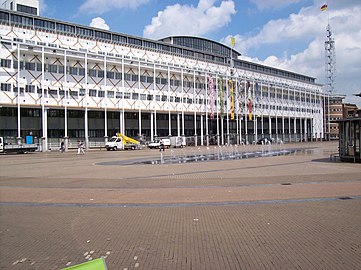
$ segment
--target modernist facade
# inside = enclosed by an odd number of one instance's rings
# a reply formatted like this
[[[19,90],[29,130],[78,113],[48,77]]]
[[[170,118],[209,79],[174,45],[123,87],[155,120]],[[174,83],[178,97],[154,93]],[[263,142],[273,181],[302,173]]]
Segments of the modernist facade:
[[[87,146],[91,146],[119,132],[132,137],[142,136],[151,140],[158,136],[185,136],[191,138],[198,145],[238,143],[256,141],[262,137],[278,138],[286,142],[324,138],[323,104],[325,97],[321,85],[315,83],[315,78],[295,73],[245,61],[239,59],[239,53],[222,44],[202,38],[177,36],[157,41],[89,27],[18,12],[1,9],[0,13],[1,57],[0,78],[1,85],[0,98],[0,136],[17,137],[19,141],[29,135],[39,138],[45,151],[52,142],[64,137],[70,145],[78,139],[86,140]]]

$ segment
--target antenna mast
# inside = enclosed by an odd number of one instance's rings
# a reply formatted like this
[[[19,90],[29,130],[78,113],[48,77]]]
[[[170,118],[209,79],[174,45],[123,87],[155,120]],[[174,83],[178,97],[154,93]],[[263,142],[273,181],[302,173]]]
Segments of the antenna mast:
[[[326,90],[329,94],[333,94],[335,86],[334,87],[335,79],[336,66],[335,55],[335,42],[333,36],[332,38],[332,33],[331,28],[329,22],[326,29],[326,31],[325,52],[325,66],[326,86]]]

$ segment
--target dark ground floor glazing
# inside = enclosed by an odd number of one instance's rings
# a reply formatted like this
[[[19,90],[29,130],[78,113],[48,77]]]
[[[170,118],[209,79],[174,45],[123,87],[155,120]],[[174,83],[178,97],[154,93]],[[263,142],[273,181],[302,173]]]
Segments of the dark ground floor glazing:
[[[186,136],[188,144],[204,145],[209,144],[222,144],[253,143],[264,137],[280,140],[284,142],[310,140],[317,138],[321,138],[321,134],[315,135],[312,129],[312,119],[291,117],[273,116],[264,115],[255,117],[251,120],[246,116],[240,117],[232,120],[224,114],[223,118],[219,115],[212,119],[205,115],[190,113],[159,111],[155,112],[143,111],[124,111],[124,126],[123,133],[130,137],[149,141],[155,137],[178,136]],[[85,139],[87,135],[90,146],[99,143],[104,143],[105,138],[113,136],[122,131],[122,111],[106,111],[87,110],[87,121],[85,121],[85,110],[68,109],[66,118],[64,109],[46,109],[46,136],[49,143],[57,142],[66,136],[71,140]],[[1,107],[0,112],[0,136],[10,139],[19,137],[24,141],[26,136],[33,136],[35,142],[44,136],[44,126],[41,108],[21,108],[19,117],[17,107]],[[17,127],[20,122],[20,131]]]

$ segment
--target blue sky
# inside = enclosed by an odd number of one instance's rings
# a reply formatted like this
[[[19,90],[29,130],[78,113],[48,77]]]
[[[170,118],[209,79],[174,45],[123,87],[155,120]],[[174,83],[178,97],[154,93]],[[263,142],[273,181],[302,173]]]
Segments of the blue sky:
[[[336,46],[336,78],[335,93],[347,95],[346,102],[355,103],[361,108],[361,98],[351,95],[361,92],[361,15],[361,1],[357,0],[328,1],[312,0],[188,0],[181,1],[159,0],[77,0],[73,1],[41,0],[41,15],[43,16],[123,33],[155,39],[171,35],[190,35],[203,37],[230,45],[230,37],[234,36],[236,40],[235,49],[242,54],[243,59],[297,72],[317,78],[317,83],[325,83],[325,60],[324,43],[326,35],[326,27],[329,20],[332,28]],[[322,12],[319,8],[324,4],[328,5],[327,10]]]

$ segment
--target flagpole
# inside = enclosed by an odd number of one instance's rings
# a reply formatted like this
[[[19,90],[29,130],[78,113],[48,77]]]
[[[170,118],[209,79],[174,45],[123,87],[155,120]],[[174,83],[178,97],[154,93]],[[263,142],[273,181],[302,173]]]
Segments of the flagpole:
[[[230,60],[231,58],[230,65],[230,80],[232,80],[233,75],[234,71],[233,70],[234,66],[233,61],[233,49],[235,45],[235,39],[232,35],[231,40],[231,55]],[[227,140],[228,146],[230,143],[229,125],[229,121],[228,100],[229,97],[227,93]],[[228,91],[229,89],[229,82],[228,78],[226,82],[227,86]],[[233,117],[234,119],[234,114]],[[236,142],[237,144],[237,139]],[[232,100],[232,97],[231,98]],[[232,117],[231,118],[232,120]]]

